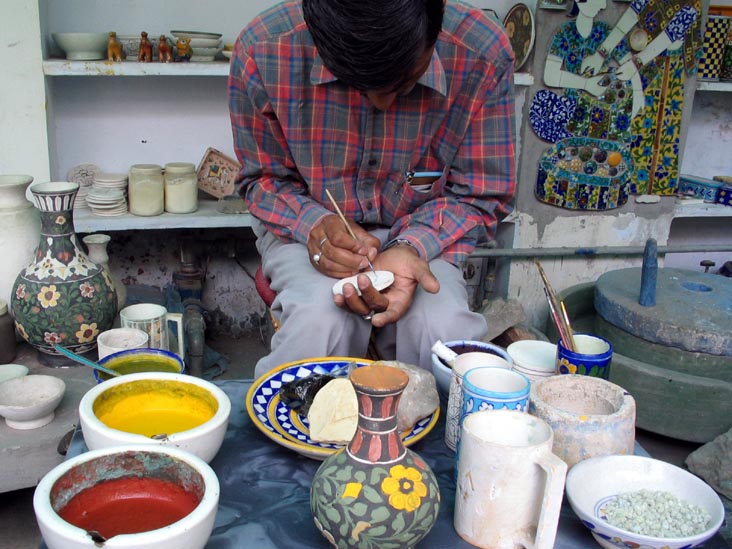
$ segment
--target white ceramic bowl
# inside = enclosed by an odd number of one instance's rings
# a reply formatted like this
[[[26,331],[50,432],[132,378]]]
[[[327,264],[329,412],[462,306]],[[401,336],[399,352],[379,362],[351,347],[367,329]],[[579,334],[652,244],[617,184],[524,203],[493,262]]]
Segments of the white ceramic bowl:
[[[724,507],[719,497],[710,486],[694,475],[678,467],[662,461],[643,456],[603,456],[586,459],[570,468],[566,481],[566,494],[572,508],[600,545],[608,549],[635,547],[654,549],[675,549],[695,547],[712,537],[719,529],[725,517]],[[711,518],[705,531],[697,535],[681,538],[658,538],[635,534],[613,526],[601,518],[603,506],[620,494],[637,491],[642,489],[668,492],[680,499],[705,509]]]
[[[29,371],[27,367],[23,365],[17,364],[4,364],[0,366],[0,382],[1,382],[20,377],[27,375]]]
[[[36,518],[44,541],[48,549],[89,548],[98,547],[84,528],[80,528],[61,518],[58,514],[73,496],[106,480],[131,477],[160,478],[184,487],[187,492],[196,494],[197,506],[183,518],[164,527],[133,534],[122,534],[110,537],[102,546],[108,549],[170,549],[199,549],[204,547],[213,530],[220,493],[220,486],[215,473],[205,462],[187,452],[174,448],[133,445],[125,448],[112,448],[87,452],[63,462],[44,476],[35,491],[33,501]]]
[[[557,344],[539,340],[521,340],[513,343],[508,346],[506,350],[513,360],[515,369],[526,375],[532,380],[555,375]]]
[[[68,60],[98,60],[106,58],[106,51],[109,38],[109,33],[70,32],[68,33],[53,33],[52,37],[61,50],[63,50]]]
[[[0,413],[5,419],[7,425],[12,428],[23,430],[39,428],[51,422],[55,416],[55,411],[64,396],[66,387],[63,380],[49,375],[26,375],[8,380],[0,384]]]
[[[122,445],[139,444],[174,446],[192,453],[209,463],[219,450],[225,435],[231,410],[231,403],[227,395],[213,383],[189,375],[158,372],[147,372],[117,377],[96,385],[83,396],[79,405],[79,420],[85,442],[89,449],[99,449]],[[166,406],[173,406],[180,410],[212,404],[213,416],[194,427],[174,433],[158,433],[149,436],[110,427],[97,416],[98,411],[110,413],[114,406],[119,410],[125,409],[118,404],[126,397],[139,399],[138,410],[153,413],[159,409],[164,410]],[[156,394],[163,395],[157,401]],[[181,399],[177,403],[174,398]]]

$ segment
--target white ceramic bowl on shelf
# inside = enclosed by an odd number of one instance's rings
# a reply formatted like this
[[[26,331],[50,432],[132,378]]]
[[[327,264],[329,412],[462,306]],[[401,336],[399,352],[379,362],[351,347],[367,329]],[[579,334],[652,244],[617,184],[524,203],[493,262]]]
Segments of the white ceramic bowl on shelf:
[[[106,58],[106,50],[109,37],[109,33],[73,32],[64,32],[60,33],[52,33],[52,37],[61,50],[65,53],[68,60],[100,60]]]
[[[48,549],[87,548],[104,547],[120,549],[202,549],[208,541],[214,526],[220,494],[220,485],[214,470],[198,457],[176,448],[131,445],[129,446],[89,451],[62,462],[43,477],[34,492],[33,506],[42,537]],[[135,497],[149,509],[159,501],[167,509],[171,503],[190,502],[183,509],[188,512],[175,522],[136,533],[109,534],[115,530],[128,532],[139,526],[132,514],[125,514],[123,519],[112,523],[105,521],[104,510],[112,504],[119,505],[125,495]],[[78,496],[92,503],[79,512],[75,512],[72,499]],[[107,541],[96,543],[89,531],[107,533]],[[114,496],[105,486],[113,482],[117,485],[120,496]],[[139,487],[134,491],[136,483],[149,490],[144,494]],[[149,523],[157,517],[151,514],[146,519]],[[166,484],[174,484],[166,490],[160,488]],[[83,525],[77,527],[72,521]],[[62,518],[62,512],[69,520]]]
[[[719,497],[710,486],[694,475],[674,465],[648,457],[629,455],[615,455],[590,458],[571,467],[566,479],[566,494],[571,507],[599,544],[606,549],[637,547],[652,549],[676,549],[696,547],[713,536],[719,529],[725,517],[724,507]],[[642,490],[667,492],[681,500],[695,505],[706,511],[710,517],[705,530],[697,535],[678,538],[660,538],[636,534],[611,525],[605,518],[605,507],[620,494]]]

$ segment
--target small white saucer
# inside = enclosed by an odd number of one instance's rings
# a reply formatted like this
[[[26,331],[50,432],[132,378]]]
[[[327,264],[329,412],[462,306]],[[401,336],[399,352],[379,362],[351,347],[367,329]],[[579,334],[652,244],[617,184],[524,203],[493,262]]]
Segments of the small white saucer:
[[[376,290],[381,291],[389,287],[394,281],[394,276],[391,271],[368,271],[349,277],[340,280],[334,284],[332,290],[334,295],[342,294],[344,285],[349,283],[354,286],[358,295],[362,295],[357,284],[357,279],[360,274],[366,274],[370,279],[372,284]]]

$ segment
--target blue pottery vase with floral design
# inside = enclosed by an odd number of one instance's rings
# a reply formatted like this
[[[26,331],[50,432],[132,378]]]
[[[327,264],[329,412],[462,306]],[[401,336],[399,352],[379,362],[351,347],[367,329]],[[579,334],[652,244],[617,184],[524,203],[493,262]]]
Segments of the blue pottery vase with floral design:
[[[113,283],[104,269],[89,259],[79,246],[73,224],[73,203],[80,185],[72,182],[47,182],[33,185],[30,190],[41,217],[41,231],[40,240],[31,264],[22,270],[16,279],[11,296],[12,310],[17,331],[24,340],[43,353],[57,355],[54,345],[59,344],[77,353],[84,353],[95,348],[97,335],[112,327],[116,312],[116,295]]]
[[[401,369],[374,363],[354,370],[350,377],[358,398],[359,418],[356,433],[346,448],[326,459],[316,472],[311,487],[311,509],[317,527],[333,546],[338,548],[389,549],[401,549],[415,546],[432,528],[438,516],[440,496],[437,480],[428,465],[415,453],[402,445],[397,426],[397,409],[399,400],[409,380],[408,374]]]

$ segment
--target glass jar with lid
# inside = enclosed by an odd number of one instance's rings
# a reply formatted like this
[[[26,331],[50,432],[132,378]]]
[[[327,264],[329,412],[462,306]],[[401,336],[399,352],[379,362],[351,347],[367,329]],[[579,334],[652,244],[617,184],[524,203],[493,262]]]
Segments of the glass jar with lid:
[[[137,164],[130,167],[128,186],[129,200],[129,207],[130,213],[140,216],[154,216],[163,213],[164,209],[164,184],[162,170],[162,166],[155,164]]]
[[[197,177],[195,171],[195,165],[187,162],[172,162],[165,165],[164,183],[165,189],[165,211],[172,213],[190,213],[196,211],[198,207],[198,192]]]

